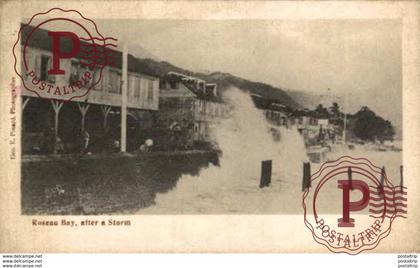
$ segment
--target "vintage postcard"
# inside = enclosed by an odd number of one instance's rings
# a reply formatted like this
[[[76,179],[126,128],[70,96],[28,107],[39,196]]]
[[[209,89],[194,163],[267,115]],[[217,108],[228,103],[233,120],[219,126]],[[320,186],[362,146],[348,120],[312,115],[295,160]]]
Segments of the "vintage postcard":
[[[420,149],[419,135],[420,5],[414,1],[365,2],[293,1],[5,1],[0,4],[1,151],[0,210],[0,252],[257,252],[344,253],[420,252]]]

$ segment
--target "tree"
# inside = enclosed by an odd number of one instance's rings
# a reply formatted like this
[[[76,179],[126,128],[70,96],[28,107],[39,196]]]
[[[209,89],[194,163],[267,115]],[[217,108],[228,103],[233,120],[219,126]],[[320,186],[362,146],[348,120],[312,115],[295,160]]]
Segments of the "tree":
[[[314,111],[315,115],[319,118],[327,118],[329,117],[329,113],[327,109],[328,108],[326,108],[321,104],[319,104],[315,109]]]
[[[329,113],[334,117],[339,117],[339,116],[341,112],[340,113],[340,108],[337,102],[333,102],[332,106],[329,107]]]
[[[356,137],[361,138],[359,139],[373,141],[378,138],[381,142],[387,139],[391,139],[392,140],[395,133],[394,128],[390,121],[385,120],[381,117],[377,115],[370,109],[366,106],[363,106],[354,116],[355,121],[353,131]]]
[[[331,123],[342,128],[343,128],[344,122],[344,115],[340,110],[338,103],[334,102],[333,102],[331,106],[328,109],[329,113],[329,117],[330,123]]]

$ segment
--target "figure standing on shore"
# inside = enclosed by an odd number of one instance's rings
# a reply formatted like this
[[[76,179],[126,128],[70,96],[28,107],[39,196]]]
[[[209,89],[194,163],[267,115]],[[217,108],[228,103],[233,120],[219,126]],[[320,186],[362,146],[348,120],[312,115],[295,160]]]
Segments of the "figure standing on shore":
[[[152,139],[146,139],[145,143],[141,145],[139,149],[142,153],[146,152],[150,152],[152,148],[153,144],[154,144]]]
[[[87,153],[88,151],[89,144],[90,138],[90,134],[85,130],[83,133],[83,142],[82,153]]]

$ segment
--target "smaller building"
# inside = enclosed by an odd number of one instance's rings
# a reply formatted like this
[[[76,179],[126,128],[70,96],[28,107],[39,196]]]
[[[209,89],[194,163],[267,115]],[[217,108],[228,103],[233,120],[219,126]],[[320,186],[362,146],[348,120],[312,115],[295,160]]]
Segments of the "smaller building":
[[[314,112],[308,109],[294,111],[290,119],[292,125],[296,125],[297,128],[304,138],[306,144],[309,145],[324,144],[335,143],[336,139],[337,128],[338,126],[332,124],[328,118],[318,118]]]
[[[160,92],[159,111],[157,114],[157,124],[156,128],[157,134],[155,138],[156,140],[155,146],[162,150],[185,149],[193,147],[194,133],[194,106],[197,96],[186,87],[182,82],[168,76],[160,79]]]
[[[306,145],[311,145],[331,143],[335,143],[337,138],[338,126],[331,123],[329,119],[325,118],[318,118],[314,112],[308,109],[297,110],[293,110],[280,102],[279,100],[266,99],[261,96],[256,94],[251,94],[252,98],[256,107],[261,110],[262,110],[267,120],[271,125],[289,128],[290,127],[296,127],[299,132],[304,138]]]
[[[258,109],[263,110],[264,114],[266,118],[269,123],[275,126],[281,126],[288,127],[290,123],[288,119],[290,115],[290,109],[276,100],[267,99],[263,99],[262,96],[255,94],[251,94],[251,96],[255,105]]]

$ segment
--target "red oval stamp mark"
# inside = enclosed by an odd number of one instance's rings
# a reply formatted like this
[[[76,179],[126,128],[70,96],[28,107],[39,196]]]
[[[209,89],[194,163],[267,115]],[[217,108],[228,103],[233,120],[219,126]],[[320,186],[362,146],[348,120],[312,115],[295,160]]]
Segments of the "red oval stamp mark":
[[[385,238],[390,234],[393,221],[399,217],[406,218],[407,208],[406,188],[402,185],[394,186],[388,178],[384,167],[380,168],[372,164],[368,159],[344,156],[336,160],[324,163],[317,172],[311,175],[310,182],[303,193],[304,223],[311,232],[314,240],[318,243],[325,246],[334,253],[346,253],[354,255],[367,250],[371,250],[377,247],[381,240]]]
[[[85,17],[79,12],[75,10],[66,10],[59,8],[52,8],[46,12],[35,14],[27,24],[22,24],[18,34],[18,38],[13,48],[13,53],[15,61],[14,67],[16,72],[21,79],[23,87],[40,98],[68,101],[77,98],[84,98],[101,80],[104,67],[108,65],[115,65],[117,59],[116,51],[110,48],[117,47],[116,43],[117,39],[110,37],[103,37],[94,21]],[[21,60],[17,62],[19,54]]]

